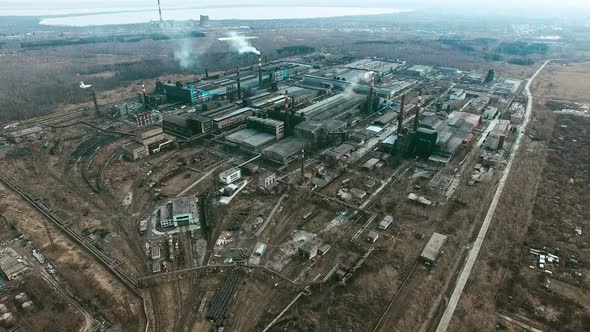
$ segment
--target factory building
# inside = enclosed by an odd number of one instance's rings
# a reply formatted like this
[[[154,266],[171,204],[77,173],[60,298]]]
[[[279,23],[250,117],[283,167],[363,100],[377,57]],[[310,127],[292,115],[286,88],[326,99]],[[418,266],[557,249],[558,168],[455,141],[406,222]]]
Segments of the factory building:
[[[125,158],[129,160],[134,161],[147,157],[149,154],[147,146],[134,142],[129,142],[131,143],[124,144],[122,147]]]
[[[45,137],[44,129],[39,126],[34,126],[26,128],[7,133],[6,136],[9,142],[15,143],[19,143],[27,141],[34,141],[39,140]]]
[[[436,67],[437,70],[443,75],[448,77],[452,77],[459,76],[462,72],[462,71],[456,68],[446,67]]]
[[[496,83],[492,86],[492,90],[494,95],[503,96],[507,96],[515,94],[518,90],[522,82],[518,80],[505,79],[501,81]]]
[[[419,65],[415,65],[405,70],[405,74],[410,76],[421,77],[425,77],[429,75],[432,72],[433,68],[428,66]]]
[[[353,73],[351,69],[346,69],[346,76],[343,72],[337,73],[325,73],[326,76],[316,75],[304,75],[303,82],[304,85],[320,87],[333,87],[340,90],[350,90],[360,94],[368,95],[370,90],[369,84],[371,79],[366,77],[368,72],[361,71],[357,71]],[[394,97],[394,95],[404,88],[412,84],[411,82],[401,81],[395,81],[397,82],[374,86],[374,94],[378,97],[389,99]],[[344,75],[342,77],[337,75]]]
[[[159,79],[156,83],[156,93],[164,94],[169,101],[176,101],[190,104],[194,104],[197,99],[197,95],[195,87],[192,85],[187,85],[180,82],[172,83],[162,83]]]
[[[346,122],[332,119],[333,120],[315,121],[309,121],[303,122],[295,126],[295,136],[304,139],[306,147],[324,147],[331,144],[335,140],[341,139],[345,132],[347,124]]]
[[[420,259],[428,265],[434,265],[439,255],[444,244],[447,240],[447,236],[439,233],[433,233],[433,234],[427,243],[420,255]]]
[[[135,137],[135,141],[140,144],[147,146],[154,145],[152,144],[158,143],[165,140],[164,133],[162,127],[157,126],[153,126],[145,129],[140,130],[136,133]]]
[[[503,148],[505,141],[510,129],[510,120],[498,120],[491,132],[489,133],[484,142],[485,147],[491,150],[495,150]]]
[[[287,164],[294,160],[299,158],[305,146],[304,140],[299,139],[290,137],[282,140],[269,146],[262,150],[262,154],[266,159],[282,164]]]
[[[452,89],[450,94],[449,95],[449,100],[454,101],[460,101],[465,99],[466,98],[466,94],[465,90],[461,89]]]
[[[481,116],[464,112],[452,112],[443,120],[438,119],[438,115],[431,116],[421,122],[429,122],[433,124],[432,128],[420,127],[416,135],[418,141],[417,145],[420,149],[419,154],[427,158],[430,153],[429,161],[446,164],[454,155],[463,144],[466,144],[473,131],[481,123]],[[434,121],[430,120],[434,117]]]
[[[202,113],[203,116],[211,117],[213,121],[213,125],[215,129],[222,129],[236,125],[242,123],[255,112],[253,108],[246,107],[227,111],[219,112],[212,111],[210,112]]]
[[[193,112],[183,115],[168,115],[163,118],[163,128],[165,132],[175,135],[177,135],[189,138],[193,136],[213,130],[213,120],[210,118]]]
[[[479,85],[484,84],[486,76],[483,74],[474,73],[470,73],[464,76],[463,76],[462,80],[464,83],[471,84],[477,84]]]
[[[219,179],[221,183],[228,185],[233,183],[241,178],[241,170],[238,168],[231,168],[219,174]]]
[[[195,196],[189,196],[187,197],[180,197],[174,198],[166,203],[167,204],[161,206],[158,213],[159,213],[160,226],[164,228],[173,226],[176,227],[186,226],[196,224],[198,225],[198,210],[197,206],[198,200]]]
[[[281,121],[265,118],[251,116],[251,117],[247,118],[247,127],[262,132],[271,134],[278,140],[284,138],[285,132],[284,123]]]
[[[4,275],[8,280],[15,280],[28,271],[28,268],[24,265],[20,259],[21,255],[11,248],[5,248],[0,254],[0,269]]]
[[[360,111],[359,106],[365,101],[365,97],[354,94],[339,94],[302,109],[297,112],[298,115],[302,116],[307,120],[324,121],[330,119],[337,119],[344,118],[350,115],[358,113]]]
[[[381,76],[384,76],[393,72],[399,69],[404,65],[405,65],[405,61],[397,61],[393,62],[369,59],[362,59],[345,65],[346,68],[366,71],[369,72],[374,72]]]

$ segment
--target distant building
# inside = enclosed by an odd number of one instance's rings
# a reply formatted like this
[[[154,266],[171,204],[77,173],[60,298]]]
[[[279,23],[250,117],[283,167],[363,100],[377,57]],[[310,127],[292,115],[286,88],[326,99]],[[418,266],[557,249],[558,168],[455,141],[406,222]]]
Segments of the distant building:
[[[431,73],[433,68],[428,66],[418,65],[416,65],[406,69],[405,73],[412,76],[423,77],[427,76]]]
[[[9,142],[16,143],[20,143],[26,141],[34,141],[39,140],[45,137],[45,133],[43,129],[39,126],[34,126],[6,133],[6,137]]]
[[[434,233],[431,237],[420,255],[420,259],[429,265],[433,265],[436,261],[441,251],[442,247],[447,240],[447,236],[439,233]]]
[[[210,27],[210,19],[208,15],[200,15],[200,19],[199,24],[200,27]]]
[[[224,184],[228,185],[236,181],[241,178],[241,170],[238,168],[231,168],[219,174],[219,181]]]
[[[265,148],[261,151],[263,156],[267,159],[274,161],[281,164],[287,164],[301,156],[301,153],[305,146],[304,141],[299,139],[293,138],[286,138]]]
[[[495,150],[503,148],[506,138],[509,132],[510,126],[510,120],[498,120],[498,121],[490,133],[489,133],[484,142],[484,146],[491,150]]]
[[[163,141],[165,139],[164,135],[163,128],[158,126],[152,126],[154,127],[149,127],[141,130],[136,133],[135,137],[135,141],[140,144],[147,146],[151,145],[155,143]]]
[[[174,198],[166,203],[165,205],[161,206],[159,210],[160,222],[160,227],[175,227],[186,226],[194,224],[198,224],[199,219],[198,216],[198,206],[197,208],[198,201],[195,196],[189,196],[187,197],[180,197]]]
[[[464,100],[466,98],[466,94],[465,90],[461,89],[452,89],[451,92],[449,96],[449,100],[456,101]]]
[[[486,76],[482,74],[474,73],[470,73],[464,76],[463,76],[462,80],[464,83],[473,84],[483,84],[485,81]]]

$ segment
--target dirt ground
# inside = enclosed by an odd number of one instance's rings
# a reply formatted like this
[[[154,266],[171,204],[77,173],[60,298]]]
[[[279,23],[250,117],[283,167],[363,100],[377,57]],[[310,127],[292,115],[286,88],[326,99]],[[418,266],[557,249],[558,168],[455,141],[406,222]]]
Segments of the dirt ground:
[[[555,115],[545,105],[545,100],[539,98],[535,103],[533,117],[519,156],[516,160],[491,228],[477,263],[457,308],[449,330],[456,331],[494,331],[498,328],[514,330],[515,326],[498,317],[504,313],[513,319],[544,330],[582,331],[589,329],[588,302],[588,271],[583,265],[573,268],[568,263],[571,256],[587,262],[587,234],[575,235],[575,226],[587,227],[586,210],[581,202],[588,195],[581,191],[588,179],[587,129],[590,122],[587,118],[573,115]],[[585,77],[589,67],[585,64],[566,66],[553,64],[539,76],[540,80],[534,86],[534,93],[537,97],[586,103],[590,85]],[[537,258],[529,254],[529,248],[544,248],[562,258],[560,263],[547,266],[548,273],[539,268]]]
[[[590,62],[577,63],[565,65],[552,63],[547,66],[546,70],[543,71],[535,82],[533,88],[535,92],[535,96],[548,99],[565,100],[575,102],[590,103],[590,84],[586,83],[590,81]]]

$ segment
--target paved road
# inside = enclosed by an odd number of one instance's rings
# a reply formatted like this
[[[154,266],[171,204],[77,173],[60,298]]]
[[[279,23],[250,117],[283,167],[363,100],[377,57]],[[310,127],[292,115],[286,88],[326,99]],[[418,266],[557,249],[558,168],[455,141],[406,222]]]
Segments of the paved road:
[[[477,258],[482,245],[484,241],[495,213],[499,201],[502,194],[514,160],[523,137],[532,112],[533,97],[530,91],[530,85],[539,74],[551,60],[548,60],[536,71],[528,81],[525,87],[525,92],[528,98],[525,117],[524,121],[513,146],[511,152],[506,168],[500,180],[491,204],[486,215],[477,237],[469,253],[464,267],[460,274],[448,304],[436,330],[438,332],[443,332],[447,330],[461,295]]]

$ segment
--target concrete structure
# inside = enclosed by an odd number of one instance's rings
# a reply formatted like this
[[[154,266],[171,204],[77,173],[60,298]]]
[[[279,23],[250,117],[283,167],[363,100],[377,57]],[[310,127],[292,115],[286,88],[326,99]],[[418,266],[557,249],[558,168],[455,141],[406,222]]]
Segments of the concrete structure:
[[[219,181],[224,184],[228,185],[236,181],[241,178],[241,170],[238,168],[231,168],[219,174]]]
[[[370,72],[374,72],[381,76],[385,76],[402,67],[406,63],[402,61],[388,61],[368,59],[362,59],[345,65],[346,68],[353,69],[362,70]]]
[[[130,142],[122,146],[123,151],[126,158],[130,160],[134,161],[147,157],[149,154],[147,146],[134,142]]]
[[[135,136],[135,141],[140,144],[147,146],[163,141],[165,138],[163,128],[158,126],[148,127],[137,132]]]
[[[165,132],[189,138],[195,135],[211,131],[214,129],[213,119],[209,117],[198,114],[194,112],[182,115],[166,115],[163,119],[163,129]]]
[[[171,101],[175,101],[182,102],[190,104],[194,104],[197,100],[197,96],[195,87],[191,85],[187,85],[180,82],[172,83],[164,83],[158,80],[156,83],[156,92],[166,95],[167,99]]]
[[[462,78],[462,80],[464,83],[473,84],[483,84],[485,81],[485,77],[487,77],[483,74],[475,73],[469,73]]]
[[[525,107],[521,103],[515,102],[510,106],[509,110],[510,116],[510,122],[515,125],[519,125],[523,123],[525,115]]]
[[[266,158],[273,161],[283,164],[287,164],[292,161],[299,158],[301,156],[301,152],[304,148],[305,144],[303,140],[294,138],[286,138],[281,141],[271,145],[261,151],[262,155]]]
[[[439,255],[444,244],[447,240],[447,236],[439,233],[433,233],[420,255],[420,259],[429,265],[434,265]]]
[[[520,86],[522,82],[523,81],[517,80],[508,79],[504,79],[499,82],[495,83],[492,88],[493,94],[496,95],[503,96],[507,96],[515,94]]]
[[[339,161],[347,158],[351,155],[350,154],[355,148],[355,146],[351,144],[345,143],[338,146],[327,151],[324,155],[330,160],[335,161]]]
[[[210,27],[210,19],[208,15],[200,15],[200,17],[199,26],[203,28]]]
[[[225,137],[226,141],[240,145],[243,148],[247,150],[256,151],[267,146],[272,143],[276,141],[276,137],[271,134],[263,132],[260,132],[254,129],[247,128],[235,132]]]
[[[161,250],[159,246],[152,246],[151,249],[151,259],[153,260],[157,260],[161,258]]]
[[[430,159],[431,161],[447,163],[463,144],[467,143],[469,136],[473,131],[481,122],[481,116],[464,112],[452,112],[441,122],[436,122],[436,124],[431,130],[437,134],[435,138],[435,145],[432,151],[434,154]]]
[[[10,143],[19,143],[27,141],[34,141],[39,140],[45,137],[45,133],[43,129],[39,125],[30,127],[6,133],[6,137]]]
[[[203,115],[206,115],[212,118],[215,129],[221,129],[232,126],[236,125],[243,122],[254,113],[254,109],[247,107],[245,108],[241,108],[227,112],[217,114],[207,113],[203,113]]]
[[[337,133],[344,133],[347,124],[343,121],[332,119],[322,121],[309,121],[303,122],[295,126],[295,136],[305,140],[306,146],[311,147],[323,147],[329,144],[331,140],[330,138],[330,134]]]
[[[162,227],[173,227],[186,226],[194,224],[198,224],[199,219],[198,216],[198,199],[194,196],[190,196],[186,197],[176,197],[169,201],[159,209],[160,225]]]
[[[311,120],[322,121],[330,119],[337,119],[342,118],[350,114],[357,113],[359,111],[358,107],[365,101],[365,97],[353,94],[338,94],[298,111],[297,114],[304,117],[307,120]]]
[[[378,233],[374,231],[369,231],[367,235],[367,241],[371,243],[373,243],[377,241],[379,237],[379,233]]]
[[[423,77],[427,76],[432,72],[433,68],[428,66],[419,65],[415,65],[405,70],[405,73],[412,76]]]
[[[463,100],[466,98],[466,94],[465,90],[461,89],[452,89],[450,94],[449,96],[449,100],[454,101],[458,101]]]
[[[262,173],[261,173],[258,178],[258,186],[261,188],[266,189],[270,189],[276,186],[277,182],[276,173],[272,172],[266,171]]]
[[[491,132],[489,133],[484,142],[484,146],[489,149],[494,150],[503,148],[505,141],[510,129],[510,120],[498,120]]]
[[[386,215],[379,224],[378,227],[381,230],[386,230],[393,222],[393,217],[389,215]]]
[[[284,138],[285,134],[284,123],[281,121],[265,118],[251,116],[247,118],[247,127],[254,129],[258,131],[271,134],[278,140]]]
[[[362,168],[366,170],[373,170],[380,161],[378,158],[372,158],[363,164]]]
[[[298,254],[302,257],[308,259],[312,259],[318,255],[318,251],[320,247],[321,247],[323,243],[322,239],[317,236],[313,238],[308,240],[301,245],[298,249]]]
[[[14,249],[10,248],[5,248],[0,254],[0,268],[1,272],[5,275],[8,280],[14,280],[18,278],[28,271],[28,269],[20,260],[21,255],[17,253]]]

